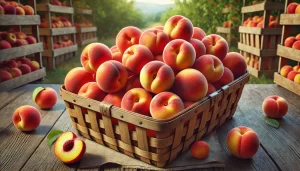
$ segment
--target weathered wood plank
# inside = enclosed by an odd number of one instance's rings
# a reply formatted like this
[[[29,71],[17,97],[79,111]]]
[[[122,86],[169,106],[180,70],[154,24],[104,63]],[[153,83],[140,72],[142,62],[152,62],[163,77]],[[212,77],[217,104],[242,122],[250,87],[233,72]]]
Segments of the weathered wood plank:
[[[43,50],[43,43],[37,43],[35,44],[31,44],[18,47],[9,48],[9,49],[0,50],[0,61],[3,61],[13,59],[19,57],[30,55],[35,53],[42,52]]]
[[[1,102],[0,106],[0,110],[10,103],[17,98],[22,94],[25,93],[25,90],[24,90],[16,89],[18,90],[14,90],[9,92],[0,92],[0,102]]]
[[[2,26],[6,26],[23,25],[39,25],[41,23],[39,15],[0,15],[0,25]]]
[[[300,25],[300,14],[281,14],[280,17],[280,24],[283,25]]]

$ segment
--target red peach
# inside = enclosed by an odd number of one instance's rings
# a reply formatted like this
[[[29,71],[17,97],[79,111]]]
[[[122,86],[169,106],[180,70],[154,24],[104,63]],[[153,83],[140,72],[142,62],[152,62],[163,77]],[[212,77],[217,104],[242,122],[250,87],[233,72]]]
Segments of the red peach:
[[[196,59],[201,56],[206,54],[206,48],[202,41],[201,41],[197,39],[192,38],[189,42],[191,43],[195,50],[196,54]]]
[[[25,64],[30,65],[31,63],[31,62],[28,58],[24,57],[20,58],[17,60],[21,61],[22,64]]]
[[[287,6],[286,13],[289,14],[295,14],[296,9],[299,4],[295,2],[294,2],[292,3],[291,3]]]
[[[295,10],[295,14],[300,14],[300,6],[299,3]]]
[[[192,38],[197,39],[201,41],[206,35],[206,34],[201,28],[197,27],[193,27],[193,34]]]
[[[36,129],[39,125],[41,120],[41,115],[39,111],[35,108],[31,106],[26,105],[18,108],[17,108],[13,114],[12,118],[14,126],[18,129],[22,131],[32,131]]]
[[[5,65],[9,67],[10,68],[17,68],[18,66],[17,62],[13,60],[9,60],[5,62]]]
[[[194,102],[190,101],[185,101],[183,102],[184,106],[184,110],[185,109],[194,104]]]
[[[294,81],[295,76],[298,74],[300,74],[299,72],[295,71],[290,71],[287,76],[288,79],[292,81]]]
[[[34,90],[33,95],[33,100],[37,105],[38,106],[42,109],[51,109],[56,104],[57,100],[57,95],[56,91],[52,88],[48,87],[44,88],[45,87],[38,87]]]
[[[247,65],[245,60],[243,56],[240,54],[235,52],[231,52],[226,55],[227,56],[223,59],[222,63],[223,62],[224,67],[226,67],[231,70],[233,74],[235,79],[241,76],[245,73],[247,69]]]
[[[26,40],[28,43],[29,44],[33,44],[37,43],[37,41],[35,37],[31,36],[27,36],[26,39]]]
[[[292,48],[299,50],[300,50],[300,40],[298,40],[294,42]],[[300,5],[299,4],[299,6],[300,6]]]
[[[12,75],[7,71],[3,70],[0,70],[0,82],[8,81],[8,80],[12,79]]]
[[[170,40],[178,39],[182,39],[188,41],[192,38],[193,34],[193,26],[192,22],[188,19],[184,17],[179,15],[175,15],[175,16],[170,17],[166,22],[164,26],[164,32],[169,36]]]
[[[295,37],[297,39],[295,40],[300,40],[300,33]]]
[[[88,82],[93,82],[94,80],[93,75],[85,70],[85,69],[81,67],[77,67],[75,68],[74,68],[70,71],[68,73],[65,78],[64,83],[66,90],[71,92],[77,94],[82,86]]]
[[[154,60],[157,61],[165,62],[163,60],[163,56],[161,55],[156,55],[158,56],[154,56]]]
[[[206,96],[207,96],[216,91],[216,89],[213,84],[209,83],[208,84],[208,88]]]
[[[138,75],[133,75],[129,77],[127,82],[124,88],[125,93],[126,92],[134,88],[143,88],[142,86]]]
[[[21,7],[16,7],[16,14],[19,15],[25,15],[25,12],[23,8]]]
[[[293,69],[291,66],[287,65],[286,65],[282,67],[280,71],[280,73],[283,77],[287,77],[288,73],[294,70]]]
[[[11,48],[11,45],[8,41],[4,40],[0,40],[0,50],[4,49],[8,49]]]
[[[226,67],[224,67],[224,72],[222,76],[218,81],[222,86],[227,85],[233,81],[234,81],[234,76],[230,69],[229,69]]]
[[[293,67],[293,71],[297,71],[300,72],[300,65],[297,65]]]
[[[40,64],[36,61],[31,61],[30,65],[29,66],[31,67],[31,71],[35,71],[39,69],[40,68]]]
[[[141,37],[142,32],[139,28],[131,26],[129,26],[124,28],[117,34],[116,41],[116,45],[121,53],[124,53],[127,48],[131,47],[131,46],[139,43],[140,35]]]
[[[263,112],[269,117],[272,118],[282,118],[287,113],[288,109],[288,105],[287,101],[283,98],[279,96],[268,96],[264,101],[262,105]]]
[[[108,93],[106,93],[99,88],[96,82],[89,82],[85,84],[80,88],[80,89],[78,93],[78,95],[84,97],[100,101],[102,101],[107,94]]]
[[[210,151],[210,147],[206,142],[202,141],[198,141],[194,142],[190,149],[191,155],[195,158],[199,159],[203,159],[208,157]]]
[[[21,70],[17,68],[11,68],[9,71],[10,75],[11,73],[12,78],[15,78],[21,76],[22,74]]]
[[[103,100],[103,102],[106,102],[112,104],[117,107],[121,108],[121,105],[122,99],[125,93],[122,91],[120,91],[115,93],[109,94],[107,94]]]
[[[24,39],[28,36],[24,33],[22,32],[16,32],[15,34],[18,40],[19,39]]]
[[[30,6],[29,5],[25,5],[23,8],[25,12],[26,15],[34,15],[34,9]]]
[[[122,63],[122,57],[123,55],[119,50],[115,44],[114,46],[110,48],[112,55],[112,59],[118,61]]]
[[[20,71],[21,69],[22,75],[24,75],[31,72],[31,69],[29,65],[25,64],[21,64],[21,66],[19,67]]]
[[[21,39],[17,39],[15,43],[11,45],[14,47],[18,47],[23,46],[23,43]]]
[[[141,36],[139,40],[139,44],[146,46],[152,53],[154,55],[160,55],[162,54],[165,47],[169,41],[169,37],[168,36],[163,30],[154,29],[151,29],[144,31]]]
[[[3,6],[6,16],[7,14],[11,15],[15,15],[16,13],[16,8],[14,6],[10,5],[7,5]]]
[[[206,48],[206,54],[211,54],[217,57],[221,60],[223,60],[227,54],[229,49],[228,45],[226,41],[223,37],[220,36],[215,34],[211,34],[202,39],[202,41],[204,44]]]
[[[296,41],[298,40],[294,37],[292,36],[287,38],[286,38],[284,42],[284,46],[289,47],[291,48],[293,45],[295,41]]]

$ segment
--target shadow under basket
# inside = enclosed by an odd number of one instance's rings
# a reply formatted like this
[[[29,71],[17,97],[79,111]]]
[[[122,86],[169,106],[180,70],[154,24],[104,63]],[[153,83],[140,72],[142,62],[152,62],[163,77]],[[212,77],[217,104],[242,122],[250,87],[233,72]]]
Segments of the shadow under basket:
[[[72,125],[77,132],[84,137],[134,158],[158,167],[164,167],[175,159],[182,153],[190,148],[193,142],[202,138],[211,132],[217,127],[223,124],[226,120],[231,118],[235,112],[245,84],[249,81],[249,74],[248,72],[243,75],[228,85],[224,86],[216,92],[195,103],[172,118],[163,121],[154,119],[150,117],[125,110],[104,102],[101,102],[79,96],[76,94],[66,91],[64,86],[61,87],[60,94],[66,105],[67,110],[72,121]]]

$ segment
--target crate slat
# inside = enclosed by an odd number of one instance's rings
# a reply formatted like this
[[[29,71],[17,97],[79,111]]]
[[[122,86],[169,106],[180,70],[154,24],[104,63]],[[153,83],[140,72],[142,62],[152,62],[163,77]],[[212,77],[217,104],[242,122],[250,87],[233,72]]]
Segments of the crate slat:
[[[281,14],[280,17],[280,24],[283,25],[300,25],[300,14]]]
[[[98,42],[98,38],[97,37],[95,38],[90,39],[86,40],[82,40],[84,41],[77,43],[81,46],[87,45],[91,43]]]
[[[283,46],[282,45],[278,45],[277,51],[277,55],[283,57],[290,59],[294,61],[296,61],[300,62],[300,50],[295,49]]]
[[[300,84],[295,83],[295,82],[288,79],[282,76],[276,72],[274,74],[274,81],[276,84],[281,86],[296,94],[300,96]]]
[[[69,14],[73,14],[74,12],[74,8],[72,7],[59,6],[55,5],[47,4],[37,4],[37,11],[46,12],[53,12],[60,13]]]
[[[230,34],[232,29],[230,28],[220,27],[215,28],[217,29],[217,33],[223,33]]]
[[[242,8],[241,12],[244,13],[250,13],[263,11],[270,10],[284,10],[284,8],[283,4],[278,3],[274,2],[266,1],[267,2],[263,2],[255,5],[246,6],[242,7]]]
[[[97,31],[97,27],[87,27],[85,28],[76,28],[78,34],[79,33],[83,33],[92,32],[96,32]]]
[[[262,57],[271,56],[276,56],[276,49],[261,49],[254,47],[250,45],[246,45],[241,43],[238,43],[238,49],[239,49],[248,53],[254,54],[254,55]]]
[[[37,43],[35,44],[31,44],[18,47],[16,47],[8,49],[0,50],[0,62],[3,61],[13,59],[19,57],[25,56],[33,54],[38,53],[43,51],[43,43]]]
[[[74,27],[68,27],[64,28],[42,28],[38,29],[40,30],[40,35],[43,36],[56,36],[61,35],[72,34],[76,33],[76,28]]]
[[[40,20],[40,16],[38,15],[0,15],[0,26],[7,26],[24,25],[39,25],[41,23]]]
[[[254,34],[259,35],[281,35],[282,31],[282,28],[255,28],[251,27],[239,26],[239,32],[242,33]]]
[[[75,13],[81,14],[92,15],[93,14],[93,10],[89,9],[85,9],[75,8]]]

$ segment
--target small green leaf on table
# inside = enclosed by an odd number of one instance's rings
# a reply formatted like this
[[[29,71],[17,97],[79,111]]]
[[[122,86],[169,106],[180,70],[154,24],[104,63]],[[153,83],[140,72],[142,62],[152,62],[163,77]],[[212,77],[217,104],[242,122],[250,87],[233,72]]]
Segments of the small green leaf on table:
[[[46,88],[43,87],[37,87],[33,92],[32,98],[35,103],[35,99],[38,94],[43,90]]]
[[[50,149],[52,145],[56,140],[56,139],[64,132],[60,130],[54,130],[50,132],[47,137],[47,143],[49,147]]]
[[[265,118],[265,122],[269,125],[275,128],[279,128],[280,126],[280,124],[277,120],[269,118]]]

